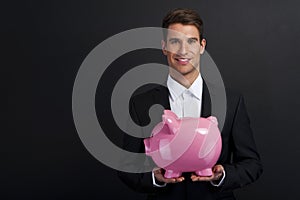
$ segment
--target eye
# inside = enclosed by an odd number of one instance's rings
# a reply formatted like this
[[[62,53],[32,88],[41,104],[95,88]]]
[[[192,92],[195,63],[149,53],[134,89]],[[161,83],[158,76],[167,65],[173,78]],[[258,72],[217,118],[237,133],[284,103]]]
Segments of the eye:
[[[180,43],[179,39],[174,38],[169,40],[171,44],[176,44]]]
[[[188,41],[189,44],[193,44],[197,42],[197,39],[193,38],[189,38]]]

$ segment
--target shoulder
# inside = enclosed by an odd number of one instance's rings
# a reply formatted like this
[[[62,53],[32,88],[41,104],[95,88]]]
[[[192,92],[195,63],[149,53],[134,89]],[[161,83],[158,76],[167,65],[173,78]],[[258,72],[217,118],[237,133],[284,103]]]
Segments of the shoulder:
[[[149,88],[144,89],[146,88],[139,89],[135,91],[131,98],[129,103],[131,116],[135,115],[139,120],[141,126],[144,126],[150,123],[149,111],[151,107],[155,104],[158,104],[162,106],[166,109],[168,108],[168,89],[165,87],[161,85],[156,85],[156,86]]]
[[[210,81],[205,81],[205,83],[204,87],[207,87],[211,97],[217,98],[218,100],[222,99],[222,101],[225,100],[224,96],[226,97],[227,105],[236,105],[243,97],[242,93],[239,91],[235,89],[223,85],[223,82],[222,84]]]
[[[242,93],[239,91],[235,90],[231,88],[225,88],[226,96],[226,98],[229,103],[232,102],[232,103],[235,102],[239,102],[243,97]]]
[[[138,88],[133,94],[130,100],[131,103],[138,104],[145,104],[155,102],[157,98],[162,97],[160,96],[168,95],[168,91],[167,87],[161,85],[153,84],[152,85],[145,87]]]
[[[240,116],[244,115],[246,120],[247,117],[248,120],[247,108],[244,97],[243,93],[239,91],[228,88],[228,90],[226,87],[226,91],[227,109],[227,116],[235,116],[239,114],[239,116]],[[242,115],[241,114],[242,112]]]

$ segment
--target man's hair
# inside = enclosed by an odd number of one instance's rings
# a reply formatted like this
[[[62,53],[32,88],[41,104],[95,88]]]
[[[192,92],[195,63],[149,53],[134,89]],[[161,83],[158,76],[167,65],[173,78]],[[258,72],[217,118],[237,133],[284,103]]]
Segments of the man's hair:
[[[203,22],[199,15],[195,10],[183,8],[176,8],[176,9],[169,11],[165,17],[163,19],[162,24],[162,28],[168,29],[171,24],[180,23],[184,25],[194,25],[198,29],[200,36],[200,41],[202,41],[203,37]],[[165,40],[167,36],[167,31],[163,31],[164,36]]]

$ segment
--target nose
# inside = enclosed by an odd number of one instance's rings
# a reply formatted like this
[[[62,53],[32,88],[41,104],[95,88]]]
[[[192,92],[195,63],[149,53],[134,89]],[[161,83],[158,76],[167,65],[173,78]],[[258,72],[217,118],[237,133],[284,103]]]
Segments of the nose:
[[[182,56],[186,55],[188,50],[187,45],[185,42],[182,42],[178,51],[178,54]]]

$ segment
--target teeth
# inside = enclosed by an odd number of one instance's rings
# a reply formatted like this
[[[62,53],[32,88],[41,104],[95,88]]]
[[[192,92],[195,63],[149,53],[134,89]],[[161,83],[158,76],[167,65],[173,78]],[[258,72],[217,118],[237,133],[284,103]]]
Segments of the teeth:
[[[178,60],[182,61],[183,62],[187,62],[189,60],[185,58],[179,58]]]

